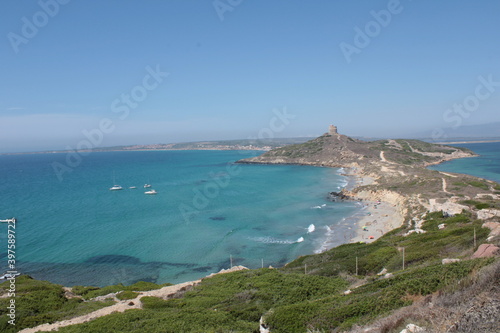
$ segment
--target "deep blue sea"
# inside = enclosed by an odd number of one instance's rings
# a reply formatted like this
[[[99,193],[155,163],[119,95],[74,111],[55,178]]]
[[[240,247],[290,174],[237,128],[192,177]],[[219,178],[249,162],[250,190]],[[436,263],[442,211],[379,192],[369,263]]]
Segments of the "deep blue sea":
[[[240,165],[232,162],[255,154],[255,152],[223,151],[135,151],[92,153],[68,166],[66,153],[13,155],[0,156],[0,219],[17,217],[16,240],[17,270],[35,277],[68,286],[87,285],[131,284],[139,280],[161,283],[175,283],[199,278],[233,265],[243,265],[252,268],[271,265],[280,266],[302,255],[320,251],[347,241],[351,232],[348,217],[360,210],[356,203],[338,203],[327,201],[327,192],[340,190],[347,182],[338,169],[285,165]],[[0,274],[7,270],[7,225],[3,222],[0,226]],[[53,168],[54,162],[68,167],[59,180]],[[151,183],[158,195],[145,195],[144,183]],[[121,191],[109,191],[114,184],[124,187]]]
[[[453,146],[468,148],[480,156],[475,157],[453,160],[434,166],[429,167],[434,170],[453,172],[467,174],[495,181],[500,183],[500,142],[493,143],[484,143],[462,144],[456,144]]]

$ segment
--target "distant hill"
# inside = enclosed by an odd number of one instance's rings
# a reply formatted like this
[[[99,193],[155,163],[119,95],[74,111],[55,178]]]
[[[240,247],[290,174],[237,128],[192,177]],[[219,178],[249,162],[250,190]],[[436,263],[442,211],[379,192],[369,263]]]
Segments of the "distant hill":
[[[429,129],[428,131],[415,133],[408,137],[415,138],[419,138],[428,140],[439,141],[448,141],[458,139],[500,139],[500,122],[493,122],[486,124],[474,125],[460,126],[456,128],[449,127],[445,127],[441,128],[443,135],[437,138],[432,138],[433,132],[437,129]]]
[[[232,140],[210,141],[203,141],[162,144],[138,145],[116,147],[100,148],[95,150],[125,150],[123,151],[132,150],[268,150],[287,145],[302,143],[312,139],[304,137],[302,138],[285,138],[263,139],[244,139]]]
[[[99,147],[89,150],[82,150],[85,152],[130,151],[141,151],[164,150],[265,150],[269,150],[287,145],[303,143],[313,138],[310,137],[299,137],[297,138],[250,139],[229,140],[211,141],[181,142],[182,143],[165,143],[121,146]],[[63,150],[57,151],[45,151],[37,152],[15,153],[5,153],[5,155],[41,153],[63,153],[68,151]]]
[[[418,140],[387,140],[365,141],[360,140],[336,133],[325,133],[324,135],[304,143],[288,145],[280,148],[274,149],[260,156],[242,160],[241,163],[294,164],[317,165],[323,166],[340,167],[364,166],[370,167],[379,163],[388,161],[403,165],[424,166],[437,163],[456,158],[473,156],[473,153],[465,149],[428,143]]]

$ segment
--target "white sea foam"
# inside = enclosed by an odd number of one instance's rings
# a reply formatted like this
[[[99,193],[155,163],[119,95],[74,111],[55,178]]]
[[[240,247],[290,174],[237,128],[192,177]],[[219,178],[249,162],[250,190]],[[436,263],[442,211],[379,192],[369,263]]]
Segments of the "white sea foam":
[[[326,251],[332,247],[331,239],[335,233],[329,225],[322,226],[322,230],[324,227],[325,231],[326,231],[324,235],[325,237],[321,243],[321,245],[313,252],[316,254],[322,253]]]
[[[315,231],[315,226],[314,224],[310,224],[308,228],[308,233],[311,233]]]
[[[282,240],[274,238],[274,237],[267,236],[265,237],[260,237],[248,238],[251,240],[262,243],[269,244],[292,244],[296,242],[289,240]]]
[[[297,239],[296,243],[299,243],[304,241],[304,238],[303,237],[299,237],[301,238]]]

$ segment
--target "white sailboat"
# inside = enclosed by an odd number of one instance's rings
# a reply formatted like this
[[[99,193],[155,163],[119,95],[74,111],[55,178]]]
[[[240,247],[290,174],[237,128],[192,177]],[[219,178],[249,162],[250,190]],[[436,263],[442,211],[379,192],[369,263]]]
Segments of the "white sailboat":
[[[153,189],[150,190],[145,192],[145,194],[150,195],[155,195],[158,193]]]
[[[108,190],[113,191],[122,190],[123,188],[119,185],[114,185]],[[116,184],[115,175],[114,171],[113,174],[113,183]]]

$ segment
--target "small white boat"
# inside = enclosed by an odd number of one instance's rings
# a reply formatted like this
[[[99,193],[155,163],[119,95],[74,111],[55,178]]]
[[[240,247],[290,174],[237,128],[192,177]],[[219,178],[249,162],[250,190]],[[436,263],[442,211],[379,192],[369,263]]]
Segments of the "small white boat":
[[[130,187],[128,188],[130,189],[136,189],[136,186],[132,186]]]
[[[113,191],[122,190],[123,188],[119,185],[114,185],[108,190]],[[113,183],[116,184],[115,175],[114,171],[113,174]]]
[[[145,194],[150,195],[155,195],[158,193],[153,189],[145,192],[144,192]]]
[[[144,188],[151,188],[151,185],[150,184],[146,184],[145,183]]]
[[[12,218],[10,219],[0,220],[0,222],[9,223],[15,223],[17,221],[16,218]]]

